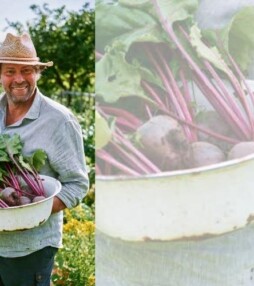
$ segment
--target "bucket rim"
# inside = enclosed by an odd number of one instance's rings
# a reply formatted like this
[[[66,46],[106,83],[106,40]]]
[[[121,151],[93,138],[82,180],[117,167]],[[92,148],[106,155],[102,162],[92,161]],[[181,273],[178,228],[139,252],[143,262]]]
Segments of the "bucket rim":
[[[162,172],[158,173],[144,174],[138,176],[116,175],[111,175],[107,176],[103,175],[96,175],[96,181],[125,181],[149,179],[153,179],[169,177],[180,176],[195,175],[225,168],[229,168],[239,164],[243,164],[254,159],[254,153],[253,153],[243,157],[235,159],[229,160],[214,164],[207,165],[205,166],[187,169]]]

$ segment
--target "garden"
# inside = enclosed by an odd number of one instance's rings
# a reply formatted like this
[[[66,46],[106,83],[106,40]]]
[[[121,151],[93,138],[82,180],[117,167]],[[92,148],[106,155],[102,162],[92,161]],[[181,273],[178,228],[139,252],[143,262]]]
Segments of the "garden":
[[[79,95],[74,98],[72,106],[70,107],[77,117],[82,128],[85,148],[86,160],[89,173],[90,187],[87,195],[82,203],[74,209],[66,210],[64,214],[63,247],[59,251],[56,257],[54,271],[53,269],[52,281],[54,286],[66,285],[71,286],[95,286],[95,207],[94,200],[95,192],[94,151],[94,98],[93,94],[86,94],[85,96]],[[57,99],[66,105],[66,99],[62,97]]]
[[[8,21],[7,33],[9,28],[15,29],[18,34],[28,30],[32,38],[38,54],[44,59],[53,59],[54,63],[53,67],[44,71],[38,83],[38,87],[42,93],[68,107],[76,116],[81,126],[84,142],[84,152],[86,160],[90,183],[90,188],[86,196],[80,205],[73,209],[64,211],[63,248],[58,251],[55,261],[52,277],[52,285],[56,286],[60,285],[75,286],[95,286],[95,207],[94,203],[95,193],[95,165],[94,110],[95,106],[94,87],[95,76],[94,67],[94,9],[89,7],[89,3],[84,3],[80,10],[70,12],[63,6],[56,9],[51,9],[49,5],[45,3],[41,7],[33,4],[30,8],[36,16],[24,25],[19,22],[14,22]]]

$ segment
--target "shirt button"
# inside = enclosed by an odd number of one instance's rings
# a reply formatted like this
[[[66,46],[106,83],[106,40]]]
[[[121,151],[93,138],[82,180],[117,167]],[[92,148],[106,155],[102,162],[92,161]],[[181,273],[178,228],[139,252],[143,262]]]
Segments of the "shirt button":
[[[40,274],[38,274],[37,277],[37,281],[40,282],[42,281],[43,276]]]

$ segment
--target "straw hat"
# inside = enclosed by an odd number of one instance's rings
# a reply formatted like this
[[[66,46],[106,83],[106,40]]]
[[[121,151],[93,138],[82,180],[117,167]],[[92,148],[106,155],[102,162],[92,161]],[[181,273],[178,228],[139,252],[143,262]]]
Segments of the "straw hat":
[[[0,63],[10,63],[15,64],[32,65],[36,65],[42,67],[40,68],[45,68],[53,65],[53,62],[42,63],[38,57],[33,43],[29,35],[30,34],[25,33],[20,36],[16,36],[11,34],[12,33],[8,33],[5,39],[1,45],[0,46]]]

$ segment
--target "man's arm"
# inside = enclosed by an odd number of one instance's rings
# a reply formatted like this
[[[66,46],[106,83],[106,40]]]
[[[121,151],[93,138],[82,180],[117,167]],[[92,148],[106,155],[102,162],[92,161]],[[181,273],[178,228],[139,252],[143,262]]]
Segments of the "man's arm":
[[[84,197],[89,187],[89,181],[86,169],[84,150],[81,128],[76,120],[71,120],[64,123],[56,132],[54,140],[54,149],[50,157],[51,159],[50,164],[53,169],[58,175],[57,179],[61,182],[62,186],[61,190],[55,197],[53,202],[52,213],[58,212],[66,208],[72,208],[78,205]]]
[[[65,209],[66,207],[66,206],[58,197],[54,197],[52,209],[52,213],[51,211],[52,214],[60,211]]]

